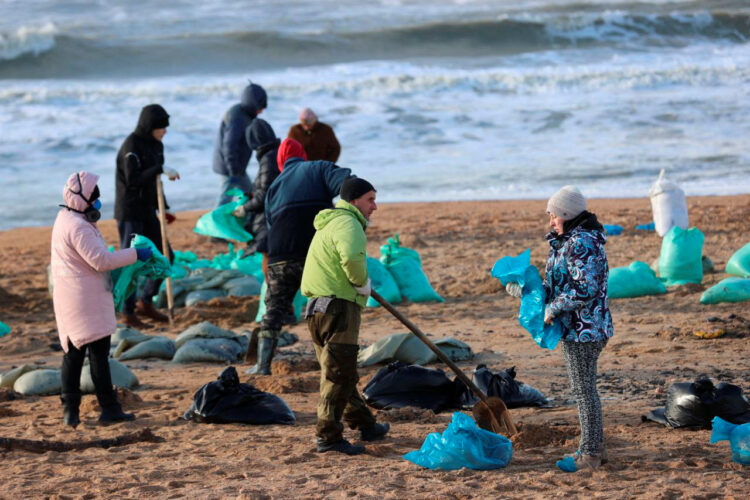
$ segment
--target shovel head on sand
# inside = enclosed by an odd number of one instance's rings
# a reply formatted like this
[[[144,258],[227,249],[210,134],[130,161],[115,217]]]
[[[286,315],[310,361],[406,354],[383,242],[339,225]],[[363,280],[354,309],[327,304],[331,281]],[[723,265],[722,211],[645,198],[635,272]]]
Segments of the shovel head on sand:
[[[431,350],[435,353],[437,357],[452,369],[456,375],[480,400],[473,407],[473,416],[479,427],[499,434],[505,434],[509,437],[517,433],[517,429],[513,422],[508,409],[503,400],[498,397],[487,397],[460,369],[456,364],[431,341],[416,326],[376,292],[372,289],[371,296],[403,324],[420,340]]]

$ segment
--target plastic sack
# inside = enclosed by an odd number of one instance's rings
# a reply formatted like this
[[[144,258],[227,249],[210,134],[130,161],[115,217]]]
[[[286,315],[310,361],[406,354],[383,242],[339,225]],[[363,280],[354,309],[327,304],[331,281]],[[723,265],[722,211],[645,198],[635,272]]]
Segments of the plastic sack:
[[[715,386],[710,379],[699,379],[691,383],[685,382],[675,383],[668,389],[665,407],[650,412],[646,418],[663,424],[673,428],[692,427],[703,428],[710,428],[712,419],[717,416],[736,424],[750,423],[750,403],[742,393],[742,388],[732,384],[721,382]]]
[[[150,248],[152,251],[152,256],[146,261],[137,261],[130,265],[110,271],[113,283],[114,283],[112,291],[116,309],[121,310],[126,299],[136,291],[138,278],[141,277],[151,279],[161,279],[171,276],[171,265],[168,259],[161,254],[153,242],[143,235],[136,235],[131,239],[130,248]]]
[[[732,458],[734,462],[744,465],[750,465],[750,423],[738,425],[728,422],[717,416],[712,421],[713,428],[709,443],[714,443],[724,441],[729,441],[732,453]]]
[[[617,235],[621,235],[623,231],[623,227],[619,225],[615,225],[603,224],[603,226],[605,230],[607,235],[613,236]]]
[[[226,296],[226,291],[222,289],[201,289],[192,291],[186,294],[185,299],[185,306],[190,307],[198,303],[202,302],[206,302],[212,299]]]
[[[475,385],[488,397],[500,397],[508,408],[531,407],[537,407],[547,405],[547,398],[538,390],[531,386],[515,380],[516,374],[515,367],[497,372],[490,370],[484,364],[477,366],[472,378]],[[465,391],[462,396],[462,407],[471,407],[479,400],[469,388],[465,386]]]
[[[173,340],[163,336],[156,336],[134,344],[130,344],[129,339],[123,339],[118,347],[113,357],[121,361],[125,361],[134,359],[155,358],[171,360],[176,352],[176,346]]]
[[[650,189],[649,194],[651,202],[655,229],[659,236],[663,236],[669,232],[673,227],[678,227],[684,230],[688,228],[688,213],[686,200],[684,192],[678,185],[665,179],[665,170],[662,169],[657,180]]]
[[[460,408],[459,395],[463,389],[463,385],[450,380],[442,370],[426,368],[414,365],[408,365],[401,362],[394,362],[379,370],[363,389],[364,400],[371,406],[380,409],[402,408],[407,406],[429,409],[436,413],[448,409]]]
[[[377,259],[368,256],[366,261],[368,274],[371,281],[371,287],[387,301],[393,304],[400,303],[402,299],[398,286],[393,277],[383,264]],[[369,307],[378,307],[380,304],[370,296],[365,304]]]
[[[386,244],[381,247],[381,262],[391,274],[398,286],[401,296],[413,302],[420,302],[433,301],[444,302],[443,298],[433,289],[421,266],[421,259],[415,250],[401,246],[398,234],[388,239]]]
[[[47,395],[60,394],[61,390],[61,371],[56,369],[39,369],[24,373],[14,381],[13,391],[26,395]]]
[[[727,262],[725,269],[726,273],[748,278],[750,278],[750,242],[733,254]]]
[[[298,290],[293,300],[293,307],[296,320],[301,321],[303,312],[308,299],[307,297],[303,296],[299,290]],[[255,320],[257,322],[262,322],[264,316],[266,311],[266,306],[265,299],[267,291],[267,283],[263,281],[260,291],[259,305]]]
[[[368,366],[379,363],[398,361],[408,364],[422,365],[437,361],[437,355],[428,348],[424,343],[411,333],[395,333],[382,338],[358,352],[358,366]],[[469,345],[459,340],[451,338],[443,338],[433,342],[451,361],[462,361],[470,359],[474,356]]]
[[[654,272],[646,263],[640,261],[636,261],[625,267],[621,267],[610,269],[608,281],[608,297],[613,299],[618,298],[628,298],[666,293],[666,287],[656,276]]]
[[[139,385],[139,380],[133,371],[125,365],[117,360],[110,358],[109,363],[112,384],[117,387],[122,387],[131,389]],[[86,363],[81,373],[80,384],[80,388],[81,392],[86,394],[95,392],[95,388],[90,369],[90,364]]]
[[[225,282],[222,286],[227,293],[227,296],[255,296],[260,294],[261,283],[253,276],[241,276],[243,277],[234,278]]]
[[[2,337],[10,333],[11,331],[11,327],[4,323],[5,322],[0,321],[0,337]]]
[[[402,457],[420,466],[431,469],[452,470],[463,468],[482,470],[495,469],[507,466],[512,459],[513,449],[511,441],[504,436],[479,428],[471,417],[457,411],[453,416],[452,420],[448,427],[442,434],[438,433],[429,434],[420,449],[406,454]]]
[[[244,204],[247,200],[247,196],[238,189],[230,189],[225,194],[234,198],[228,203],[221,205],[215,209],[201,216],[196,223],[194,230],[195,233],[211,237],[233,240],[242,242],[246,242],[252,240],[252,235],[245,230],[243,226],[245,221],[234,216],[233,213],[236,208]]]
[[[240,383],[236,369],[232,365],[222,371],[217,380],[205,384],[195,393],[192,404],[183,416],[184,419],[205,423],[240,423],[261,425],[268,424],[281,424],[290,425],[295,423],[296,419],[294,414],[287,404],[278,396],[258,390],[250,384]]]
[[[659,261],[659,267],[660,277],[664,279],[667,286],[683,285],[689,283],[701,284],[703,276],[702,251],[704,240],[704,236],[701,231],[694,227],[687,230],[675,226],[663,237]]]
[[[0,387],[12,389],[14,386],[16,380],[22,375],[28,372],[36,370],[37,366],[33,365],[25,364],[9,370],[0,376]]]
[[[530,265],[530,248],[515,257],[507,256],[500,259],[495,263],[491,271],[491,275],[499,280],[503,286],[511,282],[515,282],[522,286],[522,294],[519,312],[519,322],[531,335],[533,340],[542,348],[553,350],[563,335],[563,330],[559,319],[555,318],[552,325],[544,325],[545,292],[541,278],[536,267]]]
[[[700,304],[714,304],[724,302],[741,302],[750,300],[750,278],[726,278],[702,293],[700,300]]]
[[[635,228],[637,230],[650,231],[654,231],[655,229],[655,224],[656,223],[652,222],[651,223],[643,224],[636,225]]]

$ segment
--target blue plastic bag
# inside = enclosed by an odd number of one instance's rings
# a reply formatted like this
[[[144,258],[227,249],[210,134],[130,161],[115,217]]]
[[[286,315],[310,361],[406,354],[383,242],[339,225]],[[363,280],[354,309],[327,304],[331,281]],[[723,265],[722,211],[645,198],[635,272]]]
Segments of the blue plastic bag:
[[[635,228],[636,230],[653,231],[655,230],[655,224],[652,220],[652,222],[645,224],[636,225]]]
[[[608,235],[613,236],[622,234],[623,228],[623,227],[619,225],[615,225],[603,224],[603,226],[605,230]]]
[[[172,268],[168,259],[164,257],[151,240],[144,236],[135,234],[132,239],[130,245],[131,248],[150,248],[152,251],[152,255],[146,262],[138,260],[133,264],[116,269],[110,272],[111,277],[114,285],[112,291],[116,310],[121,310],[126,299],[136,291],[139,278],[156,279],[163,279],[172,275]]]
[[[1,321],[0,322],[0,337],[2,337],[10,333],[11,331],[11,327]]]
[[[215,209],[201,216],[196,223],[194,232],[207,236],[245,242],[252,240],[252,235],[243,228],[244,221],[234,216],[233,213],[235,209],[247,201],[247,196],[238,189],[230,189],[225,194],[235,198],[228,203],[221,205]]]
[[[455,412],[451,422],[446,430],[442,433],[430,433],[420,449],[405,454],[403,458],[425,468],[445,470],[454,470],[464,468],[483,470],[495,469],[507,466],[512,458],[513,450],[511,441],[504,436],[479,428],[471,417],[461,412]]]
[[[516,257],[505,256],[496,262],[491,271],[491,275],[499,280],[504,285],[511,282],[515,282],[522,286],[521,305],[519,311],[519,322],[531,335],[534,341],[542,348],[553,350],[563,335],[562,326],[558,318],[554,319],[552,325],[544,325],[545,292],[540,275],[535,266],[530,265],[530,248]]]
[[[732,460],[743,465],[750,465],[750,423],[747,423],[739,425],[728,422],[717,416],[712,421],[712,433],[710,439],[711,444],[722,441],[729,441],[732,453]]]

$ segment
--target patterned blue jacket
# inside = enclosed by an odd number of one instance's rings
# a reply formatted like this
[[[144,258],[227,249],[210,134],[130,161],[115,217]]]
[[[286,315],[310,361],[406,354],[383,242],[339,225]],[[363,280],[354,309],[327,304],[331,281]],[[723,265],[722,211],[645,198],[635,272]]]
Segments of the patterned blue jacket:
[[[564,331],[562,341],[588,342],[605,340],[612,337],[614,333],[607,295],[607,285],[609,270],[604,246],[606,239],[601,231],[578,226],[562,235],[552,232],[547,235],[550,246],[550,251],[546,266],[546,274],[544,283],[547,301],[555,317],[560,318]]]

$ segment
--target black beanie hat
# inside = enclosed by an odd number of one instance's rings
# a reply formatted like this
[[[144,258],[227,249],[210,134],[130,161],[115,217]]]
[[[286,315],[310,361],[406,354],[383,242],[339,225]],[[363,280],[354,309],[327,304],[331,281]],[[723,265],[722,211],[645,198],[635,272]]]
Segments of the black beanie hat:
[[[374,187],[367,181],[361,178],[355,176],[351,176],[346,179],[342,185],[340,192],[341,199],[349,202],[358,198],[370,191],[376,191]]]

